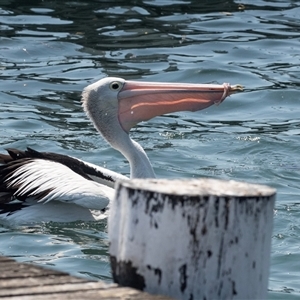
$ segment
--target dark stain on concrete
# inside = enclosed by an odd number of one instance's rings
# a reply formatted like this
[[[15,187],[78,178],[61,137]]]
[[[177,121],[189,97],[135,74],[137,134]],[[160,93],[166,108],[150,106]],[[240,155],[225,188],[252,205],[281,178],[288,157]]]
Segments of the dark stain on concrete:
[[[143,291],[146,285],[145,286],[145,281],[144,277],[137,272],[137,268],[133,266],[131,261],[117,261],[116,257],[114,256],[110,256],[110,260],[111,264],[113,278],[114,282],[123,286],[126,286],[138,289]]]

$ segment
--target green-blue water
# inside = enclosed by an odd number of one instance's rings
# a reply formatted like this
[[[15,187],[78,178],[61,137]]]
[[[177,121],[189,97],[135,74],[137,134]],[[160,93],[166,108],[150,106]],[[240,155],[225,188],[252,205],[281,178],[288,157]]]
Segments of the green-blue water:
[[[27,146],[40,150],[57,152],[74,156],[125,174],[129,173],[128,163],[119,153],[111,149],[96,132],[82,111],[80,104],[80,92],[86,85],[108,75],[140,80],[201,83],[239,83],[246,87],[245,93],[232,96],[219,106],[195,113],[186,112],[159,117],[139,125],[130,134],[145,148],[153,164],[158,177],[208,177],[239,180],[270,185],[278,190],[274,222],[269,289],[269,299],[300,299],[300,190],[299,186],[300,156],[300,1],[231,1],[165,0],[73,1],[28,1],[0,0],[0,149],[15,147],[23,149]],[[106,222],[95,224],[49,224],[39,227],[19,229],[0,228],[0,254],[14,257],[19,261],[33,262],[93,279],[111,280]]]

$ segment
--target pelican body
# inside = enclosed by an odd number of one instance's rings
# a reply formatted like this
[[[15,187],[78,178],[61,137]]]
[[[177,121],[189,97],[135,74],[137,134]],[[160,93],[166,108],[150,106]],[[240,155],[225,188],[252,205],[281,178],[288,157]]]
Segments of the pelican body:
[[[27,147],[27,150],[7,149],[8,154],[0,154],[0,220],[9,224],[22,225],[51,221],[55,222],[94,221],[103,218],[105,211],[114,197],[114,184],[116,180],[130,180],[126,176],[73,157],[54,153],[39,152]],[[226,97],[235,92],[241,90],[240,86],[205,84],[163,83],[128,81],[121,78],[107,77],[87,86],[82,92],[82,105],[84,110],[96,129],[111,146],[123,154],[130,164],[130,178],[151,178],[155,177],[154,171],[147,155],[141,146],[129,137],[130,129],[138,123],[166,113],[182,111],[196,111],[204,109],[214,104],[220,104]]]

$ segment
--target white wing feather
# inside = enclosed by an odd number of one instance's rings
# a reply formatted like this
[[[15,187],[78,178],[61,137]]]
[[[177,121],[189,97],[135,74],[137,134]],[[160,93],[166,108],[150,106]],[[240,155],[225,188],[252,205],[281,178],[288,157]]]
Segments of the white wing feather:
[[[100,210],[106,207],[114,195],[114,189],[105,185],[86,179],[81,176],[62,164],[48,160],[39,159],[35,159],[19,167],[6,181],[9,182],[9,186],[18,188],[14,195],[24,195],[30,192],[29,196],[34,197],[41,193],[43,194],[42,198],[37,201],[46,203],[53,200],[77,204],[86,208]]]

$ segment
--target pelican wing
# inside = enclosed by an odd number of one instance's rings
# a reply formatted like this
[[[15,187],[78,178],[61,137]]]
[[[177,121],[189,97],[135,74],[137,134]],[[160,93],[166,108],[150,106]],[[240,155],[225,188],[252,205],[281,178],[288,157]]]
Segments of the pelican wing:
[[[25,158],[15,160],[7,161],[4,165],[0,166],[0,204],[7,204],[15,199],[22,201],[28,198],[34,198],[37,202],[60,201],[68,203],[74,203],[87,208],[100,210],[106,207],[114,194],[113,188],[107,186],[93,181],[75,172],[68,167],[58,162],[45,159],[33,158]]]
[[[93,180],[100,183],[108,186],[113,187],[116,180],[119,179],[125,180],[129,178],[120,174],[107,169],[84,161],[70,156],[49,152],[40,152],[32,149],[28,147],[27,150],[23,151],[16,149],[11,148],[7,150],[8,154],[0,154],[0,164],[7,164],[29,158],[34,159],[43,159],[52,161],[60,163],[68,167],[75,172],[85,178],[89,180]]]

